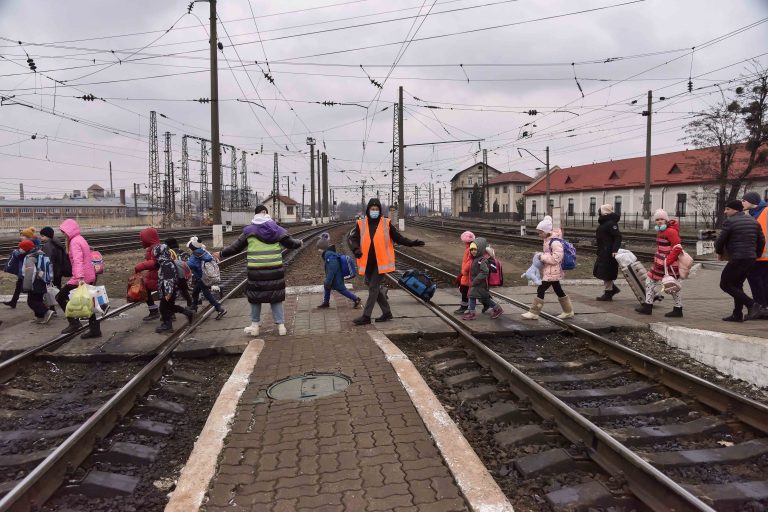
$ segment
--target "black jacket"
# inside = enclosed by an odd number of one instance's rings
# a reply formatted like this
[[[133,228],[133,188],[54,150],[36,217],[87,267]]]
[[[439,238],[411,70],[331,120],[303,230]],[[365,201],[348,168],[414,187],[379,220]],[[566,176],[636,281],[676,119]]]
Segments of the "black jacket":
[[[375,219],[370,218],[369,214],[371,206],[378,206],[381,212],[381,203],[376,197],[369,200],[366,210],[366,216],[364,221],[368,222],[369,230],[369,236],[373,236],[382,217]],[[361,250],[362,243],[359,228],[356,223],[355,226],[350,233],[348,237],[348,245],[351,251],[356,257]],[[407,246],[413,246],[415,241],[404,237],[391,222],[390,225],[389,234],[392,241],[397,244]],[[367,276],[373,275],[377,270],[375,247],[371,244],[369,250],[368,259],[366,263],[365,274]]]
[[[762,250],[765,244],[765,238],[759,224],[749,215],[742,213],[738,213],[724,220],[719,236],[715,242],[715,249],[716,253],[721,255],[727,253],[729,260],[746,259],[756,259]]]
[[[42,249],[45,254],[50,258],[53,269],[53,283],[60,288],[61,281],[63,276],[72,277],[72,269],[70,260],[63,245],[56,238],[52,238],[43,244]]]
[[[618,214],[614,213],[610,213],[606,215],[601,215],[598,220],[599,224],[596,230],[597,256],[593,270],[593,275],[597,278],[603,280],[615,280],[618,275],[618,266],[617,262],[613,256],[621,246],[622,236],[618,224],[620,218]]]

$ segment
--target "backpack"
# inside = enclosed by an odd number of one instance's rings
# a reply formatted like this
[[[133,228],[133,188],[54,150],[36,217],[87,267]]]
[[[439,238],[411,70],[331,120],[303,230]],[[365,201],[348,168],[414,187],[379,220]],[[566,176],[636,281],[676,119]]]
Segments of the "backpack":
[[[18,277],[20,274],[23,262],[23,259],[18,249],[12,251],[11,255],[7,261],[4,270],[7,273],[12,274]]]
[[[145,285],[142,274],[136,273],[129,278],[127,289],[127,302],[131,303],[136,302],[145,302],[148,297],[148,291]]]
[[[426,302],[430,301],[436,290],[437,286],[425,272],[411,270],[407,270],[398,280],[398,282],[409,291]]]
[[[45,293],[47,290],[47,285],[51,283],[53,275],[51,262],[49,257],[40,251],[36,254],[31,254],[24,258],[23,267],[23,292]]]
[[[353,279],[357,275],[358,271],[356,263],[354,259],[346,255],[338,254],[340,264],[342,273],[345,280]]]
[[[98,251],[91,251],[90,255],[92,264],[94,268],[95,274],[98,275],[103,274],[105,270],[105,266],[104,261],[102,254]]]
[[[679,254],[677,259],[679,276],[680,279],[685,279],[689,277],[691,269],[694,263],[694,260],[692,256],[684,250],[680,244],[679,244],[672,248],[681,247],[681,253]]]
[[[219,265],[216,261],[212,260],[203,263],[202,270],[202,283],[206,286],[212,286],[220,283],[221,282]]]
[[[566,240],[558,238],[554,238],[550,240],[550,252],[551,250],[552,243],[556,240],[562,243],[563,249],[563,258],[561,262],[561,266],[562,270],[571,270],[576,268],[577,258],[576,253],[576,249],[571,243]]]
[[[488,285],[491,287],[496,287],[503,286],[503,273],[502,266],[501,262],[497,259],[493,258],[489,258],[488,261],[489,270]]]

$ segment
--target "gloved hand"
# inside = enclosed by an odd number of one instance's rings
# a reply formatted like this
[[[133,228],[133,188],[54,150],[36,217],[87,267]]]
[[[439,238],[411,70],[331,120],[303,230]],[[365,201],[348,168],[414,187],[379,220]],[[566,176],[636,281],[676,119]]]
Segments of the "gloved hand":
[[[412,241],[411,247],[421,247],[425,246],[425,242],[417,239]]]
[[[362,258],[363,254],[361,250],[360,249],[356,249],[353,253],[354,255],[357,259]]]

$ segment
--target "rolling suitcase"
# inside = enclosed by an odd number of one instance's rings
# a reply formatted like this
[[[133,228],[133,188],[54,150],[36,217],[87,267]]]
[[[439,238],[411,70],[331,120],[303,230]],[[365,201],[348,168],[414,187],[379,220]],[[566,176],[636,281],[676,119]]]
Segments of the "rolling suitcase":
[[[426,273],[418,271],[408,270],[399,278],[399,283],[415,295],[425,301],[430,301],[435,292],[437,286],[432,281]]]
[[[647,271],[644,266],[640,261],[636,261],[627,266],[619,266],[620,269],[631,289],[640,303],[645,303],[645,286]],[[655,302],[663,299],[663,295],[656,294],[654,301]]]

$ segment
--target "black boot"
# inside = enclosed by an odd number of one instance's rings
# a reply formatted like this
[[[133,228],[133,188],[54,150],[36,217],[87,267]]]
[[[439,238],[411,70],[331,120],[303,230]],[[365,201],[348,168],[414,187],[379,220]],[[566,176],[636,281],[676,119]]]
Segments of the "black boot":
[[[666,317],[683,317],[682,307],[678,307],[674,306],[672,310],[664,315]]]
[[[162,333],[166,332],[173,331],[173,326],[171,322],[172,321],[167,321],[160,324],[155,330],[156,333]]]
[[[75,332],[80,329],[82,325],[78,319],[71,318],[67,318],[69,323],[68,327],[62,330],[60,334],[69,334]]]
[[[743,317],[740,315],[733,314],[729,316],[722,318],[723,321],[730,322],[736,322],[738,323],[743,322]]]
[[[758,318],[761,314],[762,308],[760,304],[756,302],[748,309],[748,311],[746,316],[746,320],[752,320]]]
[[[639,307],[635,308],[635,311],[641,314],[646,315],[650,315],[652,314],[653,306],[652,304],[642,303]]]
[[[100,329],[100,323],[95,321],[89,321],[89,327],[90,327],[89,331],[83,334],[80,338],[83,339],[99,338],[103,336]]]
[[[148,315],[142,319],[142,320],[146,322],[154,320],[159,318],[160,316],[158,309],[152,309],[154,310],[150,310]]]
[[[376,318],[376,322],[384,322],[393,319],[393,315],[390,313],[385,313],[378,317]]]
[[[358,325],[367,325],[371,323],[371,318],[367,316],[363,315],[363,316],[357,318],[353,320],[353,324]]]
[[[195,313],[193,309],[189,307],[188,307],[184,309],[184,314],[188,320],[189,323],[192,323],[194,319],[194,315]]]
[[[613,294],[613,290],[604,290],[604,294],[596,298],[597,301],[612,301]]]
[[[13,309],[15,309],[16,305],[16,302],[12,301],[4,301],[3,304],[12,308]]]
[[[621,290],[614,284],[612,289],[611,291],[612,295],[614,295],[618,294]]]
[[[466,311],[467,307],[467,305],[461,304],[454,312],[453,310],[453,314],[460,315],[461,315]]]

